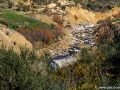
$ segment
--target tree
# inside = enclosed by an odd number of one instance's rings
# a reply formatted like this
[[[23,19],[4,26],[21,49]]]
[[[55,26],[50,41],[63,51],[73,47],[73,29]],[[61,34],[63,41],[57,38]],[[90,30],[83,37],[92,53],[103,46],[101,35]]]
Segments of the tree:
[[[20,52],[20,54],[17,53],[13,51],[13,48],[9,48],[7,51],[6,48],[3,46],[1,46],[0,49],[0,89],[3,90],[62,90],[60,89],[66,90],[65,87],[65,85],[59,79],[55,80],[55,79],[49,77],[48,72],[46,75],[42,74],[42,68],[44,69],[43,71],[48,70],[45,67],[39,66],[39,62],[42,62],[42,60],[47,61],[48,58],[49,60],[49,56],[48,54],[44,54],[44,57],[40,57],[36,56],[35,52],[23,47],[21,47]],[[38,68],[40,69],[37,69]]]
[[[98,34],[97,38],[99,45],[98,44],[98,49],[101,53],[98,58],[101,60],[102,60],[102,56],[104,60],[101,63],[102,67],[103,67],[102,71],[105,73],[103,74],[109,77],[109,84],[116,85],[116,81],[118,77],[119,79],[120,73],[120,61],[119,63],[120,57],[120,30],[118,25],[114,24],[113,25],[110,21],[108,22],[103,22],[105,21],[101,22],[101,26],[100,24],[98,28],[97,28],[99,33]]]

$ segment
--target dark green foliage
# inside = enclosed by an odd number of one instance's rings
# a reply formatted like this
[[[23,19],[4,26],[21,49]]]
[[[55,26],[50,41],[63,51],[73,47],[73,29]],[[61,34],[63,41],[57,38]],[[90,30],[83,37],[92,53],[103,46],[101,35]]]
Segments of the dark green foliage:
[[[107,6],[108,10],[111,10],[113,8],[109,5]]]
[[[38,4],[46,4],[44,5],[50,4],[51,0],[33,0],[33,2],[36,2]],[[57,0],[52,0],[53,2],[57,2]]]
[[[38,65],[44,58],[44,60],[49,58],[47,54],[43,55],[45,56],[40,58],[38,57],[37,57],[34,51],[30,51],[30,50],[23,47],[20,50],[20,56],[18,53],[14,52],[12,48],[10,48],[7,50],[6,51],[4,46],[1,46],[0,49],[0,90],[65,90],[65,85],[58,79],[59,80],[54,80],[54,79],[49,77],[49,72],[48,75],[43,75],[40,70],[39,72],[35,67],[37,67],[34,65]]]
[[[98,11],[96,12],[100,11],[104,12],[105,11],[110,10],[114,7],[119,5],[119,0],[93,0],[95,1],[91,0],[74,0],[77,5],[79,3],[83,6],[81,7],[94,11]]]
[[[0,24],[2,24],[8,26],[8,25],[5,21],[1,20],[0,19]]]
[[[105,73],[109,73],[108,78],[109,76],[109,84],[111,85],[115,85],[117,84],[116,80],[119,78],[120,74],[120,60],[119,62],[120,58],[120,29],[118,25],[114,24],[110,23],[112,22],[107,22],[103,21],[103,22],[100,23],[102,24],[98,23],[101,25],[105,24],[103,25],[105,25],[104,27],[102,26],[96,29],[97,31],[98,29],[99,33],[102,33],[100,32],[104,33],[105,32],[108,31],[107,32],[107,33],[103,35],[103,38],[106,34],[106,42],[104,43],[100,43],[102,42],[98,41],[99,45],[98,46],[98,51],[100,51],[105,58],[105,60],[101,62],[102,68],[102,69],[104,72]],[[99,34],[98,37],[98,38],[102,36],[100,34]],[[107,26],[108,29],[105,29]],[[104,32],[102,31],[104,29],[106,30],[104,30]],[[102,27],[103,29],[100,28]]]
[[[92,57],[88,51],[88,49],[84,48],[83,47],[81,54],[82,62],[83,62],[87,64],[88,64],[92,61],[91,60]]]
[[[65,6],[61,6],[61,9],[64,10],[67,8]]]
[[[0,73],[1,71],[1,88],[3,88],[3,90],[25,90],[27,89],[31,90],[38,87],[38,82],[37,84],[38,80],[34,77],[37,77],[35,76],[40,74],[36,72],[34,72],[36,71],[31,68],[32,62],[29,58],[30,54],[27,53],[27,56],[26,54],[26,51],[24,51],[20,52],[23,53],[26,55],[26,56],[23,55],[19,56],[17,53],[13,52],[13,49],[12,48],[8,49],[8,50],[7,52],[3,46],[1,49],[0,47],[0,57],[1,65],[0,63],[1,68]],[[35,54],[31,54],[32,56]],[[31,51],[27,51],[28,52],[29,52]]]
[[[28,6],[23,5],[22,7],[24,12],[26,12],[30,10],[30,7]]]
[[[107,48],[107,51],[105,55],[106,55],[107,59],[106,63],[109,65],[110,64],[111,65],[109,69],[109,71],[110,73],[116,75],[114,77],[118,78],[116,77],[120,76],[120,71],[119,73],[120,69],[120,60],[119,62],[120,58],[120,36],[118,32],[115,34],[114,41],[115,42],[111,45],[106,46],[105,48]]]

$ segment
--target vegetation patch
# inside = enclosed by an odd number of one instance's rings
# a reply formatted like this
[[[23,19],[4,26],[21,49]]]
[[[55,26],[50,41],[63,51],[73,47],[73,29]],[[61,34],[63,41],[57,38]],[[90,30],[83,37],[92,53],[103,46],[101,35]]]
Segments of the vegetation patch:
[[[12,48],[9,48],[7,51],[4,46],[0,46],[0,89],[3,90],[62,90],[67,90],[65,84],[64,85],[60,79],[55,79],[50,77],[48,70],[48,65],[47,63],[50,56],[48,53],[44,53],[41,57],[39,57],[36,55],[34,50],[32,50],[32,51],[24,47],[21,47],[20,52],[20,54],[14,52]],[[41,63],[42,61],[42,65],[38,65]],[[46,72],[46,74],[42,73],[45,72]],[[43,65],[45,66],[42,66]]]
[[[93,50],[92,48],[91,50],[84,48],[82,48],[82,52],[80,53],[78,61],[73,65],[69,65],[68,67],[64,67],[64,69],[58,69],[58,70],[54,72],[53,70],[50,75],[50,76],[57,79],[58,78],[62,80],[66,85],[68,88],[69,86],[69,90],[75,90],[73,89],[82,90],[99,90],[99,85],[100,86],[104,86],[105,87],[110,86],[114,88],[114,86],[119,86],[120,84],[120,64],[119,59],[120,61],[120,31],[119,26],[107,21],[103,21],[97,26],[96,26],[94,34],[96,38],[97,48]],[[96,87],[97,85],[98,87]]]
[[[29,17],[26,17],[22,15],[18,14],[14,13],[16,12],[5,10],[1,10],[1,14],[2,13],[4,14],[0,17],[4,20],[3,21],[7,23],[8,27],[9,27],[16,30],[21,27],[25,27],[29,28],[36,27],[44,27],[48,29],[54,29],[54,27],[43,22],[36,20],[32,17],[33,18]]]
[[[103,12],[104,12],[108,10],[110,10],[114,7],[118,7],[117,6],[119,7],[119,0],[74,0],[76,4],[80,3],[81,4],[83,8],[90,10],[100,12],[98,11]]]
[[[50,30],[43,27],[39,28],[30,28],[32,29],[28,28],[19,28],[19,30],[18,30],[22,35],[26,37],[26,39],[30,41],[33,45],[35,48],[43,47],[45,44],[48,45],[53,43],[59,41],[59,36],[61,38],[64,34],[63,30],[58,28],[57,28],[54,30]]]
[[[120,21],[120,19],[116,19],[111,21],[114,22],[119,23]]]

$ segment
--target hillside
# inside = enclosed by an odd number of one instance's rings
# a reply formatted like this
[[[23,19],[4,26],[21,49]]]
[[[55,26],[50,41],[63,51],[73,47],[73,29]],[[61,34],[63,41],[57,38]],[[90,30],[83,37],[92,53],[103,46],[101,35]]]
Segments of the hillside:
[[[79,0],[81,1],[77,0],[74,0],[76,4],[77,3],[81,3],[83,8],[93,11],[100,12],[105,12],[112,9],[112,8],[116,7],[120,7],[119,4],[120,3],[119,0]]]
[[[69,29],[64,28],[68,26],[69,26],[72,28],[74,28],[81,23],[96,23],[100,20],[114,20],[115,17],[113,16],[120,12],[120,8],[115,6],[110,10],[108,10],[104,12],[99,12],[93,11],[83,7],[83,3],[85,2],[87,3],[89,2],[87,0],[85,1],[85,0],[78,2],[80,1],[75,0],[75,1],[76,2],[67,0],[63,1],[61,0],[50,2],[52,1],[41,1],[40,3],[36,0],[35,1],[30,3],[30,0],[25,1],[15,0],[14,2],[12,1],[11,0],[12,6],[11,8],[6,6],[8,5],[9,6],[10,2],[1,2],[3,3],[1,7],[5,9],[2,10],[1,8],[1,23],[7,24],[9,28],[15,29],[19,31],[28,41],[30,41],[34,47],[38,49],[41,48],[47,47],[46,43],[47,44],[56,43],[55,47],[57,44],[58,42],[60,45],[57,45],[61,47],[58,48],[65,48],[61,45],[64,43],[65,47],[69,47],[70,43],[72,40],[69,39],[73,38],[75,37],[71,36],[71,31],[69,31]],[[58,31],[55,33],[59,33],[59,34],[64,31],[65,35],[64,38],[58,38],[59,35],[58,34],[56,38],[54,35],[55,31],[47,32],[43,30],[44,31],[40,30],[44,28],[40,28],[44,26],[45,30],[57,29],[56,30]],[[39,38],[39,34],[35,34],[35,32],[39,32],[41,33],[40,35],[44,32],[46,32],[44,36]],[[95,2],[95,4],[101,3],[98,1],[89,1],[90,2]],[[29,28],[34,31],[34,33],[30,33]],[[63,40],[65,39],[66,37],[68,41],[70,41],[69,43]],[[52,34],[46,38],[45,35],[48,34]],[[10,14],[6,9],[7,9],[11,10]],[[39,28],[38,28],[39,26],[41,27]],[[61,31],[58,30],[62,29],[61,30]],[[16,37],[16,36],[17,35],[13,36]],[[37,39],[35,38],[38,37]],[[61,23],[62,21],[62,25]],[[3,37],[2,35],[1,37]],[[58,41],[57,43],[56,42],[57,41]],[[57,40],[56,39],[57,37]],[[62,41],[62,44],[61,43]],[[49,48],[49,45],[48,46]]]
[[[41,1],[41,3],[38,3],[37,0],[34,0],[36,1],[30,3],[30,0],[24,1],[17,0],[11,3],[14,3],[12,8],[8,8],[7,5],[7,3],[8,3],[9,6],[9,2],[5,2],[3,2],[2,7],[5,8],[10,9],[12,13],[8,13],[7,10],[1,9],[1,23],[3,22],[7,24],[8,26],[9,27],[13,29],[19,30],[20,33],[34,46],[34,48],[38,49],[46,47],[50,48],[54,48],[54,46],[58,46],[59,50],[62,51],[59,49],[65,49],[66,47],[70,47],[71,42],[74,37],[71,35],[71,31],[68,30],[70,29],[63,28],[64,27],[71,26],[69,27],[74,28],[81,23],[96,23],[100,20],[114,20],[114,18],[113,16],[120,12],[120,8],[119,7],[115,7],[110,10],[108,10],[105,12],[96,12],[83,7],[83,3],[81,2],[85,2],[88,3],[88,1],[80,1],[79,3],[72,1],[65,0],[65,1],[60,0],[51,2],[51,1],[48,0],[47,5],[46,3],[45,5],[46,1]],[[39,32],[42,34],[44,31],[45,30],[41,31],[42,28],[37,29],[40,25],[41,28],[42,26],[46,28],[48,30],[56,28],[54,27],[61,28],[61,25],[58,23],[62,21],[62,28],[61,30],[63,30],[65,34],[64,38],[58,39],[56,40],[58,41],[57,43],[53,35],[53,33],[47,32],[46,33],[52,34],[47,38],[45,38],[45,34],[42,38],[36,39],[36,37],[39,37],[39,34],[35,34],[35,32],[30,34],[29,28],[33,28],[31,30],[35,27],[37,32]],[[51,47],[47,46],[46,43],[49,43],[53,43],[55,44]],[[54,52],[54,53],[58,50],[49,49],[49,51]],[[95,1],[93,1],[97,3],[96,4],[100,2]],[[26,32],[24,31],[21,30],[26,30]],[[41,51],[45,50],[43,49],[44,50],[39,50]],[[18,5],[22,4],[21,5],[21,6]],[[60,33],[62,31],[58,32]],[[17,35],[13,36],[16,37],[16,36]],[[49,39],[51,41],[49,42]],[[61,45],[64,44],[64,46]],[[4,22],[3,20],[4,18]],[[53,30],[52,32],[54,32]],[[2,35],[1,37],[3,37]],[[68,42],[69,40],[69,44]],[[29,20],[30,19],[32,20]],[[22,29],[19,29],[20,28]],[[50,37],[51,36],[53,37]],[[39,41],[41,42],[38,42]]]
[[[14,50],[18,52],[19,51],[19,47],[21,46],[25,46],[32,49],[32,44],[28,41],[26,40],[24,36],[23,36],[19,33],[9,28],[8,29],[5,25],[1,25],[0,23],[0,44],[3,44],[7,46],[5,47],[13,47]]]
[[[112,16],[113,14],[118,13],[120,12],[119,5],[117,5],[118,0],[114,1],[111,1],[107,2],[104,0],[99,1],[95,0],[85,0],[77,1],[79,0],[74,0],[68,1],[70,0],[63,0],[65,1],[60,0],[54,1],[56,0],[50,1],[51,0],[44,1],[40,1],[40,4],[39,1],[35,0],[33,1],[31,0],[31,2],[30,4],[30,0],[24,1],[19,0],[15,0],[14,3],[13,9],[20,11],[29,11],[40,12],[44,11],[45,8],[51,9],[52,13],[57,13],[62,14],[66,16],[65,19],[67,18],[71,19],[70,21],[76,22],[75,18],[74,16],[76,15],[78,19],[77,22],[89,22],[91,21],[96,23],[96,22],[100,20],[104,20],[108,18],[112,18]],[[93,8],[97,9],[96,8],[94,5],[94,3],[97,7],[98,4],[101,5],[101,6],[107,4],[108,6],[110,2],[110,5],[114,5],[113,4],[115,5],[109,9],[105,10],[105,12],[101,11],[99,11],[89,10],[89,8],[85,8],[84,5],[85,4],[89,3],[88,4],[92,3],[93,7]],[[51,21],[42,20],[47,23],[48,22],[53,22],[49,19]],[[7,5],[5,3],[5,5],[3,4],[6,9]],[[21,5],[21,6],[18,5],[22,4]],[[42,17],[41,15],[40,17]]]
[[[0,90],[93,90],[112,89],[110,90],[120,89],[120,53],[120,11],[119,0],[0,0]]]
[[[65,21],[67,21],[71,23],[71,25],[73,25],[81,23],[89,23],[87,22],[95,23],[99,21],[100,20],[112,20],[114,18],[113,15],[119,13],[120,12],[120,8],[118,7],[113,8],[112,10],[107,10],[109,11],[102,13],[104,12],[97,12],[91,11],[84,9],[80,6],[76,7],[70,7],[72,8],[69,7],[66,9],[67,13],[65,17]],[[76,21],[75,17],[76,15],[77,19]]]

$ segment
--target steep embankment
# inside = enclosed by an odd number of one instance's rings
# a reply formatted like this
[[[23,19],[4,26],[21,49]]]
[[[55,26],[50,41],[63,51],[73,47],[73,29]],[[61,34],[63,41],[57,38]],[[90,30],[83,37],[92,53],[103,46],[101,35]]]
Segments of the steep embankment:
[[[14,47],[15,52],[16,51],[19,51],[19,47],[22,46],[27,46],[28,48],[32,48],[32,44],[28,41],[26,40],[24,36],[23,36],[17,32],[11,29],[6,27],[6,26],[0,24],[0,46],[3,42],[4,45],[6,45],[6,47]]]
[[[36,19],[46,23],[50,25],[51,24],[57,25],[57,23],[52,20],[51,17],[50,17],[45,14],[35,14]]]
[[[95,22],[99,21],[99,20],[112,19],[113,19],[113,15],[119,13],[120,11],[120,7],[117,7],[113,8],[113,9],[108,11],[104,13],[98,12],[95,13]]]
[[[53,11],[57,13],[61,13],[66,12],[66,15],[64,15],[64,20],[70,22],[71,25],[79,24],[80,22],[87,23],[85,22],[90,22],[95,23],[100,20],[111,19],[113,18],[112,15],[120,12],[120,7],[116,7],[111,10],[110,10],[106,12],[102,12],[104,13],[100,12],[90,11],[86,9],[84,9],[82,5],[77,3],[77,6],[74,1],[75,0],[68,1],[70,0],[58,0],[54,1],[48,4],[47,6],[42,4],[37,6],[39,7],[41,7],[37,9],[37,8],[35,9],[34,7],[34,10],[40,11],[40,12],[46,8],[46,7],[51,9]],[[55,24],[50,18],[50,16],[42,15],[37,15],[38,18],[36,19],[40,18],[38,19],[49,24]],[[16,5],[20,3],[25,3],[23,4],[27,6],[30,7],[29,6],[32,2],[30,4],[30,0],[26,0],[26,2],[25,2],[22,0],[15,0],[14,3]],[[41,3],[45,3],[45,1],[41,1]],[[65,11],[61,8],[65,7]],[[50,2],[51,1],[47,0],[46,2]],[[32,5],[30,8],[33,8]],[[35,0],[36,4],[37,5],[37,3]]]
[[[120,12],[120,8],[118,7],[116,7],[109,11],[103,13],[101,12],[95,12],[89,11],[85,9],[81,8],[81,6],[77,6],[79,7],[70,7],[72,8],[69,7],[66,9],[67,13],[68,14],[64,17],[65,21],[71,22],[69,23],[72,25],[79,24],[80,22],[87,23],[85,22],[90,22],[95,23],[99,21],[100,20],[111,19],[114,17],[112,15]]]
[[[81,9],[83,8],[72,7],[71,8],[67,8],[67,17],[66,15],[65,20],[70,21],[71,25],[72,24],[76,23],[77,24],[81,22],[84,22],[95,21],[95,17],[94,19],[95,14],[94,13],[87,10]],[[76,19],[75,20],[75,18],[76,18]]]
[[[72,5],[68,2],[65,0],[59,0],[59,2],[61,2],[60,6],[55,3],[53,5],[53,3],[42,8],[44,9],[48,6],[49,7],[51,11],[55,11],[51,13],[54,13],[55,12],[61,15],[62,17],[63,15],[64,22],[69,22],[71,26],[75,26],[81,22],[86,23],[86,22],[90,22],[95,23],[100,20],[110,19],[113,18],[112,15],[117,14],[119,11],[120,13],[120,8],[116,7],[109,11],[104,13],[100,12],[95,12],[84,9],[82,7],[80,4],[76,6],[75,7],[74,2]],[[0,43],[2,43],[2,42],[9,46],[14,46],[16,50],[17,50],[19,46],[24,45],[28,45],[28,47],[32,47],[31,43],[26,40],[22,35],[14,31],[11,32],[11,29],[10,32],[8,28],[4,27],[0,27]],[[53,21],[53,18],[48,15],[47,16],[44,12],[43,14],[37,14],[35,15],[36,19],[43,21],[41,22],[46,22],[48,24],[52,24],[57,25],[57,23]],[[67,46],[65,48],[69,45],[67,41],[69,41],[70,44],[71,42],[71,40],[70,40],[72,37],[69,29],[67,32],[67,34],[65,38],[64,39],[66,40],[59,40],[62,41],[58,43],[60,44],[56,45],[56,47],[57,49],[57,47],[64,48],[63,46]],[[16,0],[16,4],[15,5],[19,4],[17,2],[17,1],[20,2],[20,0]],[[62,6],[65,6],[65,10],[62,9]],[[7,35],[8,33],[6,33],[8,29],[8,31],[9,31],[9,35]],[[57,8],[59,9],[55,9],[55,7]],[[64,13],[62,12],[66,12],[66,14]],[[31,1],[29,0],[28,0],[28,2]],[[43,7],[38,8],[40,9]],[[4,30],[1,29],[4,28]],[[31,3],[27,3],[29,4]]]

